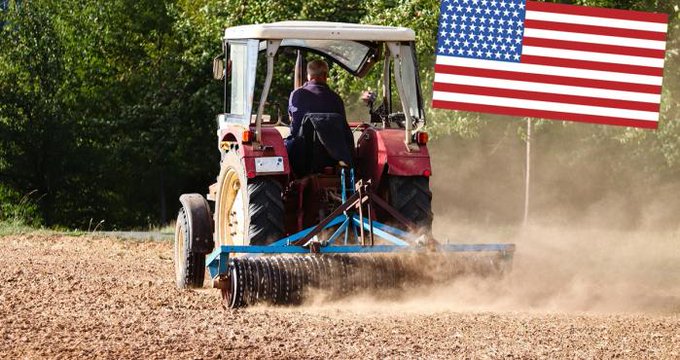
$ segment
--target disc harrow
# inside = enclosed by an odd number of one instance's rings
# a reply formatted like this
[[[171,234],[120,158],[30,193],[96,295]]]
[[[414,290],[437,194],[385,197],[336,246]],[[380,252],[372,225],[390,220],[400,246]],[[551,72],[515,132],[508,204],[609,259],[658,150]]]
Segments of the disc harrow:
[[[399,290],[415,286],[448,282],[465,273],[471,273],[485,276],[503,274],[511,262],[514,251],[514,244],[441,244],[430,237],[417,235],[417,230],[405,219],[403,224],[410,233],[366,217],[372,213],[371,204],[376,204],[389,212],[396,211],[369,192],[368,185],[359,180],[354,188],[344,189],[342,193],[343,204],[317,225],[268,245],[221,245],[206,257],[206,263],[216,287],[221,289],[224,305],[228,308],[237,308],[255,304],[294,305],[303,303],[311,291],[323,292],[327,298],[336,299],[361,292],[378,293],[387,290]],[[330,233],[330,237],[324,240],[318,238]],[[346,183],[342,172],[342,183]]]
[[[322,292],[327,298],[336,299],[362,292],[374,293],[397,290],[419,285],[433,283],[444,283],[465,273],[492,275],[501,273],[502,258],[485,256],[474,259],[454,255],[436,254],[397,255],[391,254],[367,254],[363,255],[335,254],[327,255],[309,254],[307,255],[282,255],[236,258],[229,259],[228,272],[221,277],[220,285],[224,301],[224,306],[228,308],[237,308],[261,303],[275,305],[297,305],[302,303],[312,291]]]

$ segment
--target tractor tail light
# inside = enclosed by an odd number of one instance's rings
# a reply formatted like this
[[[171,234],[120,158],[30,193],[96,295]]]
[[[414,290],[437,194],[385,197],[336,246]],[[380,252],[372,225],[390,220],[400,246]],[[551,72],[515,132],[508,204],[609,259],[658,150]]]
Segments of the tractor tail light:
[[[250,130],[247,130],[242,133],[242,142],[245,143],[249,143],[253,142],[255,138],[255,134],[254,132]]]
[[[427,132],[417,132],[415,135],[415,139],[417,144],[420,145],[426,145],[429,140],[429,136]]]
[[[422,174],[426,177],[430,177],[432,174],[431,170],[429,169],[425,169]]]

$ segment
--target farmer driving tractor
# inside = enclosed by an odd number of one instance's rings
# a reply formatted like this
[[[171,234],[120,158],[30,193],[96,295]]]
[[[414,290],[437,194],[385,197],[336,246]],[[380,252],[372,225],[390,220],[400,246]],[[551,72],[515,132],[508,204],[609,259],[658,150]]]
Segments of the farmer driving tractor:
[[[307,64],[307,77],[308,81],[301,87],[293,91],[290,96],[288,109],[290,114],[291,121],[290,128],[290,135],[286,140],[287,147],[292,137],[297,137],[304,117],[308,113],[338,113],[345,119],[345,110],[343,100],[329,87],[327,83],[329,68],[328,64],[322,60],[313,60]]]
[[[286,147],[293,170],[299,176],[303,176],[309,173],[322,171],[337,164],[341,166],[350,166],[353,162],[354,145],[351,132],[347,123],[343,100],[327,84],[329,69],[328,64],[322,60],[312,60],[307,65],[307,82],[301,87],[293,91],[290,96],[288,108],[291,120],[290,129],[290,134],[285,140]],[[316,141],[318,146],[313,146]]]

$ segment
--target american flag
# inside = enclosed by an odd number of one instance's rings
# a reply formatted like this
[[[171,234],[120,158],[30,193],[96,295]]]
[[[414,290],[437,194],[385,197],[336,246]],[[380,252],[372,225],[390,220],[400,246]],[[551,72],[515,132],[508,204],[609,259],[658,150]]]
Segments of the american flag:
[[[433,107],[467,111],[647,128],[657,128],[658,123],[668,18],[666,14],[640,12],[518,0],[442,0],[441,8],[433,89]]]

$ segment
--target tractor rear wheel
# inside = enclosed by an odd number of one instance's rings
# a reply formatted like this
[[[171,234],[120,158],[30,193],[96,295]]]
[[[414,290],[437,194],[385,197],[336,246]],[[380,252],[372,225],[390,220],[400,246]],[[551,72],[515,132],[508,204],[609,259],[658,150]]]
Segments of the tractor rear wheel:
[[[258,177],[249,179],[245,176],[242,163],[233,150],[224,157],[218,183],[215,212],[216,236],[215,245],[266,245],[283,237],[284,231],[284,209],[281,184],[273,177]]]
[[[176,286],[181,289],[188,288],[199,288],[203,286],[205,271],[205,255],[203,254],[191,251],[190,236],[190,230],[189,232],[190,222],[183,206],[179,212],[176,224],[174,246],[174,260],[176,280]]]
[[[429,232],[432,226],[433,215],[431,206],[432,194],[429,187],[429,178],[422,176],[404,176],[388,175],[388,196],[387,196],[389,204],[417,226],[424,231]]]

